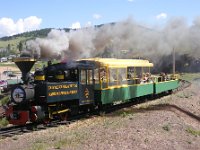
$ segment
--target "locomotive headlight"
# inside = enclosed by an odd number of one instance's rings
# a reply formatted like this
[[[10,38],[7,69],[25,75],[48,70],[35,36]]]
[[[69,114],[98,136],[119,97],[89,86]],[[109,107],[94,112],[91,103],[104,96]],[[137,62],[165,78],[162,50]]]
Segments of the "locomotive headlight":
[[[28,86],[24,85],[25,86],[18,86],[14,88],[11,92],[11,100],[15,103],[17,104],[25,102],[32,101],[34,98],[34,92],[35,94],[34,89],[32,86]]]
[[[23,88],[21,87],[16,87],[13,91],[11,95],[12,99],[15,103],[21,103],[24,99],[25,101],[25,96],[26,94]]]

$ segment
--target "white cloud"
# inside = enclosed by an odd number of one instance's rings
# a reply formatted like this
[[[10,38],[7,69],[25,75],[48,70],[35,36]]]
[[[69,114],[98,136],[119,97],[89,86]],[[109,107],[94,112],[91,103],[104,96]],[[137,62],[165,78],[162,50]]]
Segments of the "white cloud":
[[[25,30],[29,30],[38,28],[38,25],[40,25],[42,20],[41,18],[37,18],[36,16],[30,16],[32,17],[25,18],[24,21],[24,26]]]
[[[92,26],[92,22],[90,21],[88,21],[85,25],[85,27],[91,27]]]
[[[77,29],[81,28],[80,22],[76,22],[72,24],[71,28],[73,29]]]
[[[42,21],[42,19],[35,16],[31,16],[23,19],[20,19],[15,22],[14,21],[12,18],[0,18],[0,37],[3,36],[9,36],[20,33],[33,30],[38,29]]]
[[[158,19],[166,19],[167,18],[167,14],[165,13],[161,13],[157,15],[156,18],[156,19],[160,20]]]
[[[99,19],[103,17],[99,14],[93,14],[93,18],[95,19]]]
[[[135,0],[128,0],[128,2],[133,2]]]

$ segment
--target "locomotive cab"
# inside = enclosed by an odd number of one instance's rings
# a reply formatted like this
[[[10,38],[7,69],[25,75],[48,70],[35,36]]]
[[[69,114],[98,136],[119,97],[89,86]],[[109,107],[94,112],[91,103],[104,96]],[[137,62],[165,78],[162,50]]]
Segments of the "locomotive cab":
[[[46,68],[45,70],[47,78],[46,87],[47,91],[46,95],[46,99],[47,103],[52,103],[61,102],[65,101],[65,103],[70,103],[71,100],[76,101],[77,106],[82,105],[94,104],[94,65],[90,64],[87,64],[83,62],[71,62],[69,63],[65,63],[55,64]],[[51,76],[51,80],[48,80],[48,76]],[[53,74],[52,70],[54,70]]]

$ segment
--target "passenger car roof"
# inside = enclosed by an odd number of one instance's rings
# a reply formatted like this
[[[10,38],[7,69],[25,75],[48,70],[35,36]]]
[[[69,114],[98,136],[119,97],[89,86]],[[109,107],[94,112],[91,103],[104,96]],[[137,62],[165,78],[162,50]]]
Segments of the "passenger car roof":
[[[135,67],[153,67],[153,63],[151,63],[147,60],[139,59],[124,59],[108,58],[89,58],[85,59],[81,59],[77,61],[81,61],[79,62],[84,61],[92,62],[99,66],[106,66],[112,68],[118,68]]]

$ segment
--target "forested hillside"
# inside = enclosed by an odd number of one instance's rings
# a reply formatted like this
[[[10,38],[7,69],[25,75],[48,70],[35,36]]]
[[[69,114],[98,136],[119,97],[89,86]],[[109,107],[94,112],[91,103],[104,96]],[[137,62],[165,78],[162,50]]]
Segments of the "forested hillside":
[[[50,32],[52,28],[48,28],[44,29],[38,30],[22,33],[11,36],[1,37],[0,40],[0,57],[8,56],[9,55],[14,54],[18,54],[25,44],[26,41],[32,39],[46,37],[49,32]],[[66,28],[63,30],[68,31],[71,29]]]

